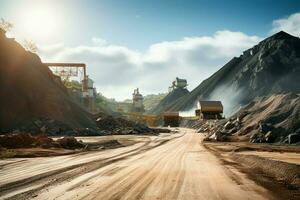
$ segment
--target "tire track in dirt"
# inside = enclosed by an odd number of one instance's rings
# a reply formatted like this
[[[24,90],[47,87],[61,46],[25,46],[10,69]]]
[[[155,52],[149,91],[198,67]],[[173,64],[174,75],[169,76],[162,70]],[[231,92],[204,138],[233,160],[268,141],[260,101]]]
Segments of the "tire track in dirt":
[[[155,149],[155,151],[160,152],[156,157],[149,157],[148,152],[142,155],[147,159],[142,162],[151,164],[151,169],[143,168],[141,166],[128,167],[125,172],[121,172],[117,177],[116,181],[112,181],[104,186],[101,186],[101,190],[97,190],[81,199],[90,199],[89,197],[95,194],[102,193],[105,191],[105,194],[99,195],[95,195],[99,198],[103,195],[103,198],[108,199],[118,199],[126,195],[130,189],[132,190],[136,187],[135,191],[141,191],[135,193],[143,193],[143,188],[146,189],[148,185],[152,182],[155,177],[151,172],[156,170],[156,171],[160,169],[160,166],[158,166],[163,159],[167,156],[165,152],[172,150],[173,146],[171,148],[162,150],[159,148]],[[134,166],[134,163],[140,158],[138,157],[132,160],[127,164],[130,166],[131,164]],[[176,145],[177,145],[181,142],[177,140]],[[176,141],[171,141],[174,142]]]
[[[76,169],[70,174],[74,173],[74,177],[67,177],[65,173],[61,174],[61,180],[35,190],[15,196],[11,199],[40,199],[45,200],[88,199],[103,199],[107,200],[120,199],[144,199],[148,200],[167,199],[178,199],[182,200],[199,199],[254,199],[258,200],[273,199],[267,190],[257,185],[242,174],[236,173],[241,182],[234,181],[226,171],[226,166],[214,155],[206,150],[201,143],[203,137],[191,130],[187,129],[180,129],[181,136],[170,140],[158,140],[121,157],[116,157],[106,163],[88,164]]]
[[[164,139],[160,141],[155,141],[157,142],[153,146],[149,146],[151,141],[147,142],[142,146],[136,149],[130,150],[106,159],[101,159],[90,161],[92,162],[77,164],[79,165],[74,165],[57,170],[52,171],[35,176],[25,180],[21,180],[7,184],[1,186],[0,192],[0,196],[7,194],[12,191],[20,189],[24,186],[29,185],[27,184],[34,185],[32,184],[38,185],[43,184],[38,187],[33,189],[11,197],[13,199],[24,199],[24,197],[31,197],[33,193],[37,193],[38,191],[43,189],[49,186],[58,185],[65,181],[70,181],[70,180],[103,167],[128,158],[142,153],[158,147],[170,141],[174,140],[183,136],[184,135],[180,135],[169,139]],[[84,153],[87,155],[89,153]]]

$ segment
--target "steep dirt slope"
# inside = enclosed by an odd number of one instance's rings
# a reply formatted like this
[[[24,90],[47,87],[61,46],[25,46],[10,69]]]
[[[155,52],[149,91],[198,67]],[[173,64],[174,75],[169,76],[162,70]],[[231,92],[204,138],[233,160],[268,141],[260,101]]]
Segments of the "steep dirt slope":
[[[150,113],[159,114],[164,111],[167,111],[166,107],[167,107],[182,97],[189,93],[190,92],[186,89],[180,88],[176,88],[160,101],[160,103],[150,111]]]
[[[247,50],[239,57],[235,57],[213,75],[204,81],[190,93],[186,95],[169,106],[165,109],[172,110],[187,110],[193,107],[197,99],[214,99],[221,100],[225,106],[225,113],[229,114],[237,110],[242,105],[244,105],[256,97],[261,96],[284,92],[294,92],[299,93],[300,91],[299,77],[300,71],[300,39],[282,31],[264,40],[257,45]]]
[[[198,132],[207,132],[208,140],[227,141],[248,141],[254,143],[284,143],[295,144],[300,142],[300,98],[299,94],[291,93],[284,94],[276,94],[262,97],[258,97],[242,108],[228,119],[217,121],[207,121],[199,120],[191,122],[187,126],[198,129]]]
[[[84,110],[83,108],[76,104],[68,94],[65,88],[58,78],[54,76],[50,70],[46,66],[42,64],[40,58],[35,54],[25,51],[23,47],[17,43],[14,39],[10,39],[6,38],[4,33],[0,30],[0,114],[0,132],[15,128],[36,117],[46,117],[63,123],[73,128],[95,127],[95,123],[89,113]]]
[[[287,94],[281,94],[258,98],[250,103],[239,111],[232,117],[239,117],[241,129],[237,133],[237,135],[246,135],[252,138],[254,142],[259,140],[273,142],[282,142],[287,141],[287,135],[294,133],[300,133],[300,95],[292,93]]]

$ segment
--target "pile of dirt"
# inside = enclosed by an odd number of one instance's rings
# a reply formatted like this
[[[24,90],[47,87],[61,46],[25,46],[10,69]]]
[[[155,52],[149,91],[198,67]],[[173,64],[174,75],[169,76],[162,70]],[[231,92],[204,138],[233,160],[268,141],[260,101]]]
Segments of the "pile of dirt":
[[[281,155],[284,152],[292,152],[296,154],[300,150],[296,146],[276,145],[257,145],[241,143],[204,143],[204,145],[207,149],[218,157],[224,165],[230,165],[237,168],[247,174],[249,178],[262,185],[271,191],[275,191],[276,196],[281,196],[282,199],[299,199],[300,179],[299,175],[300,173],[300,167],[297,163],[291,162],[286,162],[284,158],[283,160],[276,158],[276,152],[280,152]],[[254,152],[250,155],[239,153],[240,150],[246,152],[250,150]],[[269,157],[260,156],[262,152],[266,152],[264,151],[268,151]]]
[[[77,139],[73,137],[64,137],[60,139],[59,139],[56,141],[54,142],[57,143],[63,148],[68,149],[77,149],[85,147],[85,146],[81,141],[77,141]]]
[[[108,135],[111,134],[156,134],[156,131],[143,124],[127,120],[121,117],[115,117],[108,115],[101,113],[103,114],[98,114],[97,118],[96,119],[96,123],[102,134]]]
[[[257,97],[266,96],[286,92],[300,93],[299,75],[300,73],[300,39],[282,31],[262,41],[253,47],[243,52],[243,55],[234,58],[225,65],[210,77],[202,82],[201,84],[188,94],[169,105],[165,107],[165,110],[178,111],[190,110],[195,107],[196,101],[200,99],[205,100],[213,99],[222,101],[226,115],[229,115],[237,111],[241,106],[245,105]]]
[[[34,147],[50,148],[54,147],[56,148],[75,149],[79,149],[85,147],[85,145],[81,142],[77,141],[74,137],[66,137],[59,139],[55,141],[53,139],[46,136],[45,135],[33,136],[31,134],[25,133],[17,133],[19,134],[14,134],[0,135],[0,148],[6,148],[10,149],[21,148],[36,148]]]
[[[112,116],[106,113],[99,114],[96,118],[72,98],[59,78],[52,73],[47,66],[43,64],[37,55],[27,51],[13,39],[6,38],[5,33],[0,30],[0,119],[0,133],[24,132],[28,133],[37,134],[44,133],[48,135],[93,135],[116,134],[131,134],[152,133],[153,130],[144,125],[128,121],[119,117]]]
[[[172,91],[165,97],[160,101],[158,105],[149,111],[149,113],[158,114],[163,113],[161,112],[167,111],[166,108],[167,107],[182,97],[189,93],[189,91],[187,89],[183,88],[177,88]]]
[[[259,98],[249,104],[243,108],[237,113],[232,117],[240,120],[240,130],[237,131],[237,135],[242,136],[250,136],[250,142],[272,142],[295,143],[300,142],[300,95],[292,93],[287,94],[283,94],[273,95],[266,97]],[[299,134],[299,137],[295,136]]]
[[[251,170],[258,170],[262,172],[260,173],[266,174],[278,180],[285,181],[290,186],[294,186],[299,187],[300,185],[300,176],[299,178],[300,170],[300,166],[295,164],[292,164],[288,163],[264,158],[254,155],[240,155],[234,154],[233,157],[237,162],[242,163],[243,163],[244,166],[251,167]]]
[[[0,132],[9,132],[15,129],[21,128],[25,123],[31,123],[33,118],[46,118],[54,120],[67,126],[73,128],[95,128],[96,124],[93,120],[91,115],[71,98],[59,77],[53,75],[46,65],[42,64],[41,60],[37,55],[27,51],[19,44],[14,39],[6,38],[5,33],[0,30],[0,111]]]
[[[18,126],[14,128],[14,133],[23,132],[27,132],[32,134],[35,135],[39,134],[44,133],[50,136],[65,135],[76,135],[80,129],[74,129],[68,125],[64,123],[57,121],[56,120],[44,117],[34,117],[20,122]]]
[[[86,149],[88,150],[92,150],[107,149],[112,149],[127,146],[120,143],[120,141],[116,139],[111,139],[113,140],[106,140],[98,142],[87,143]]]
[[[215,121],[211,120],[207,121],[199,121],[191,126],[198,129],[198,132],[208,132],[208,140],[224,141],[228,140],[235,141],[249,141],[253,143],[290,143],[288,144],[300,143],[300,98],[299,94],[289,93],[287,94],[280,94],[257,98],[246,106],[241,109],[229,119],[225,120]]]

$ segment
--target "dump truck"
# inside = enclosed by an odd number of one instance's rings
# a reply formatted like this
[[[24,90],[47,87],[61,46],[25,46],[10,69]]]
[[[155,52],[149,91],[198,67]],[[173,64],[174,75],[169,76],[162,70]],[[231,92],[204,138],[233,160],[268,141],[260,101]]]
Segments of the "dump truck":
[[[199,116],[200,119],[223,119],[223,106],[221,102],[222,101],[207,101],[199,100],[197,104],[197,108],[198,107],[195,111],[196,116]]]
[[[179,112],[166,112],[162,113],[162,115],[164,126],[177,127],[179,126],[180,120]]]

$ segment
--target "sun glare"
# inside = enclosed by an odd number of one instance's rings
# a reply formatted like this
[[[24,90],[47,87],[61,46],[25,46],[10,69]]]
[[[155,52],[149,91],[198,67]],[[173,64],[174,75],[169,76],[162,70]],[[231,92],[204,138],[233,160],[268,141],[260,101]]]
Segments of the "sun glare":
[[[58,14],[53,7],[46,5],[35,5],[31,4],[22,7],[22,12],[20,12],[18,18],[18,22],[19,26],[22,26],[22,30],[24,31],[24,36],[28,38],[25,39],[40,40],[47,40],[51,37],[58,31],[60,23],[59,19]]]

